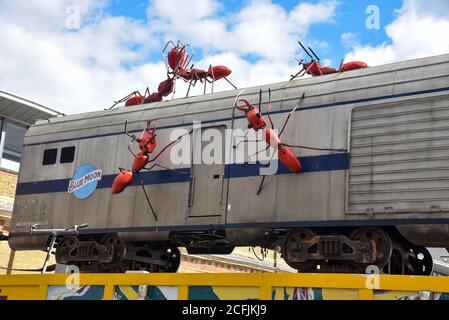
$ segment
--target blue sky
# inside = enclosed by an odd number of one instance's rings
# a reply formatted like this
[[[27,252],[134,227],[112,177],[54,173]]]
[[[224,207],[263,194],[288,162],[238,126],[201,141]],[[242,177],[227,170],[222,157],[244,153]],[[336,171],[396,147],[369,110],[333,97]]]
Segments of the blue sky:
[[[381,1],[365,0],[343,0],[338,7],[334,24],[322,24],[313,26],[310,30],[311,37],[317,37],[329,43],[327,50],[322,50],[322,56],[331,59],[334,63],[338,63],[346,54],[351,48],[344,46],[341,42],[341,34],[349,32],[358,35],[360,43],[367,44],[374,46],[390,41],[386,35],[384,27],[392,22],[396,16],[396,10],[400,9],[402,5],[402,0],[385,0]],[[368,30],[365,26],[365,22],[368,16],[365,12],[366,8],[373,4],[377,5],[380,10],[380,30]]]
[[[389,43],[390,39],[386,35],[384,27],[392,22],[397,15],[397,11],[403,6],[403,0],[339,0],[336,15],[331,23],[313,25],[310,29],[310,40],[313,42],[326,42],[329,46],[318,47],[317,52],[321,59],[329,59],[335,64],[339,63],[351,49],[351,48],[342,44],[341,35],[349,32],[357,36],[357,40],[361,43],[374,46],[384,43]],[[105,11],[114,16],[125,16],[140,20],[147,21],[147,14],[146,9],[149,1],[135,0],[111,0]],[[220,1],[222,5],[218,13],[217,17],[224,17],[241,10],[250,1],[228,0]],[[379,7],[380,13],[380,30],[368,30],[365,26],[365,20],[367,19],[366,8],[373,4]],[[290,11],[301,2],[305,2],[315,4],[321,2],[318,0],[310,1],[290,0],[281,1],[275,0],[272,3],[282,6],[285,10]],[[257,58],[252,55],[245,55],[249,61],[253,61]],[[161,56],[156,52],[148,58],[155,59]],[[197,48],[197,57],[202,58],[201,53],[201,48]]]
[[[225,65],[233,71],[229,78],[240,88],[267,84],[286,80],[299,69],[295,57],[307,58],[295,41],[300,40],[314,48],[324,63],[337,67],[343,57],[345,61],[360,60],[371,66],[440,54],[449,53],[449,15],[449,0],[230,0],[45,0],[0,0],[0,39],[5,44],[0,51],[0,75],[0,89],[35,101],[66,113],[103,109],[110,106],[112,102],[136,90],[143,92],[147,86],[152,93],[167,76],[161,52],[167,40],[182,40],[193,45],[196,53],[193,61],[196,67],[207,69],[209,65]],[[374,4],[379,10],[379,30],[368,29],[365,24],[368,15],[365,9]],[[186,84],[178,81],[175,98],[185,96]],[[225,81],[215,83],[215,91],[231,89]],[[202,94],[202,89],[198,86],[192,89],[191,94]]]

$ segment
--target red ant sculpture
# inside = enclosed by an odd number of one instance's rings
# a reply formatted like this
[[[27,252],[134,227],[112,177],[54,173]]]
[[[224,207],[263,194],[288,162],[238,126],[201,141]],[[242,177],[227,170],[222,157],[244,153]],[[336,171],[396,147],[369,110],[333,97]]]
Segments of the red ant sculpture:
[[[207,83],[212,83],[212,91],[213,93],[214,84],[216,80],[224,79],[236,89],[237,88],[227,77],[233,72],[225,66],[210,66],[207,71],[199,68],[187,67],[191,62],[195,53],[189,44],[183,44],[179,39],[176,45],[173,41],[168,41],[163,50],[163,55],[167,70],[167,79],[160,83],[156,92],[150,93],[148,86],[143,95],[138,91],[135,91],[121,99],[117,101],[114,101],[114,105],[110,109],[114,108],[117,105],[124,102],[126,107],[138,105],[146,103],[157,102],[162,101],[163,97],[166,97],[175,92],[176,79],[181,79],[189,83],[186,97],[188,97],[191,87],[194,87],[198,81],[204,84],[204,95],[206,92],[206,87]],[[171,44],[171,50],[167,49]]]
[[[344,72],[357,69],[365,68],[369,67],[365,62],[356,61],[345,63],[342,59],[339,69],[327,66],[320,66],[320,59],[310,46],[308,46],[309,52],[303,45],[299,40],[298,42],[299,44],[304,51],[311,59],[309,62],[306,62],[302,59],[297,61],[302,65],[302,69],[294,75],[292,75],[290,81],[298,77],[302,77],[306,74],[309,74],[314,77],[324,75]]]
[[[193,63],[189,69],[188,66],[191,62],[195,54],[190,45],[184,44],[179,40],[176,44],[172,41],[168,41],[163,51],[164,61],[166,64],[167,74],[171,74],[178,79],[181,79],[190,84],[187,91],[187,97],[192,86],[194,87],[198,81],[204,84],[204,95],[206,92],[206,87],[207,83],[212,83],[212,91],[213,93],[214,82],[221,79],[224,79],[236,89],[238,88],[227,78],[232,72],[230,69],[225,66],[210,66],[207,71],[203,69],[196,68],[195,69]],[[171,44],[171,48],[169,51],[168,48]]]
[[[172,145],[180,141],[183,136],[189,134],[190,132],[180,136],[175,140],[167,144],[154,158],[150,160],[150,156],[154,151],[157,145],[156,138],[157,134],[156,127],[152,125],[152,121],[147,121],[147,125],[138,138],[133,134],[129,133],[127,129],[128,120],[125,123],[125,128],[124,132],[132,139],[127,148],[134,157],[134,161],[131,170],[119,168],[120,174],[114,179],[111,190],[114,195],[122,192],[134,181],[134,174],[138,175],[140,179],[140,184],[145,195],[146,199],[156,221],[158,220],[158,216],[154,210],[147,192],[145,188],[143,179],[139,172],[142,170],[146,170],[151,171],[153,168],[158,167],[168,170],[187,175],[188,173],[173,169],[168,168],[159,164],[154,164],[147,168],[146,166],[156,160]],[[136,155],[130,147],[135,140],[139,145],[140,152]]]
[[[264,139],[267,145],[266,149],[258,152],[254,155],[267,150],[271,147],[277,150],[279,161],[283,164],[292,172],[297,174],[302,171],[302,165],[294,152],[291,148],[308,149],[322,151],[335,151],[344,152],[344,149],[318,148],[299,145],[292,145],[284,143],[280,139],[285,130],[288,123],[292,115],[303,103],[305,96],[304,92],[297,104],[289,113],[283,124],[280,133],[276,134],[273,123],[272,117],[270,113],[272,105],[271,104],[271,89],[269,89],[269,104],[267,109],[267,113],[271,128],[267,128],[266,122],[261,113],[262,89],[259,93],[259,108],[254,107],[246,100],[242,99],[235,103],[235,108],[241,111],[245,112],[248,122],[248,128],[251,128],[257,131],[261,129],[265,130]],[[258,196],[261,192],[266,176],[263,176],[257,192]],[[236,105],[240,102],[244,102],[244,106]],[[276,153],[273,154],[270,160],[271,161]],[[259,142],[258,140],[251,142]],[[243,142],[249,142],[248,140]]]
[[[143,96],[139,91],[135,91],[121,99],[117,101],[114,101],[114,105],[110,109],[114,108],[118,104],[125,102],[125,106],[128,107],[142,104],[147,103],[158,102],[162,101],[162,98],[172,93],[174,89],[174,82],[173,78],[166,78],[168,79],[160,83],[158,87],[158,91],[150,94],[149,88],[147,87]]]
[[[125,102],[125,106],[128,107],[142,104],[147,103],[158,102],[162,101],[163,97],[170,95],[174,90],[174,84],[175,80],[174,77],[168,77],[167,79],[160,83],[158,87],[158,91],[154,92],[150,94],[149,88],[147,87],[143,96],[139,91],[135,91],[121,99],[117,101],[114,101],[114,105],[110,109],[114,108],[118,104]]]

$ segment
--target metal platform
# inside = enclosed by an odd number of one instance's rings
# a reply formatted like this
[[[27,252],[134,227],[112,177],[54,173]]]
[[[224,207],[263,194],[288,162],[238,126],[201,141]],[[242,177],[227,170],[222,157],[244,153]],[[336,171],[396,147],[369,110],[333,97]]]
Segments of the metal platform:
[[[276,274],[270,273],[246,274],[134,274],[61,274],[0,276],[0,298],[11,300],[23,299],[40,300],[183,300],[243,300],[250,299],[273,300],[449,300],[449,277],[432,276],[349,275],[345,274]]]

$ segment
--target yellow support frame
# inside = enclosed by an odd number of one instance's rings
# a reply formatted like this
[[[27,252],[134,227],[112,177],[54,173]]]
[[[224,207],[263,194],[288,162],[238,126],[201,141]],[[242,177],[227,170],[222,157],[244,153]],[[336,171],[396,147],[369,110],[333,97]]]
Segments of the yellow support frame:
[[[273,287],[338,289],[358,291],[358,299],[370,300],[374,299],[375,290],[410,292],[430,291],[436,293],[449,293],[449,277],[423,276],[405,276],[383,275],[377,276],[374,289],[370,287],[372,275],[330,274],[297,274],[275,273],[231,274],[226,273],[216,274],[195,274],[79,274],[80,285],[95,285],[104,286],[104,300],[109,300],[113,298],[114,286],[121,286],[146,285],[153,286],[173,286],[178,288],[178,300],[188,300],[189,287],[200,286],[206,286],[226,288],[239,287],[259,288],[260,300],[271,300]],[[30,275],[0,275],[0,295],[9,299],[22,299],[43,300],[47,299],[47,291],[49,286],[64,286],[70,275],[62,274],[34,274]]]

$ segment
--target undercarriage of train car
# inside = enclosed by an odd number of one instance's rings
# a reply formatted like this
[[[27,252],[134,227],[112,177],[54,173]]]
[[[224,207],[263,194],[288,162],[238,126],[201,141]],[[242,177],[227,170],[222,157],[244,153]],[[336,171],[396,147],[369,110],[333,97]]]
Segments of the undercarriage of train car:
[[[412,244],[393,228],[361,227],[360,228],[337,231],[331,234],[322,229],[296,229],[288,232],[283,242],[282,253],[287,264],[301,272],[344,273],[368,273],[377,272],[389,274],[428,275],[432,273],[433,261],[431,255],[425,247]]]
[[[412,244],[393,227],[361,227],[357,228],[304,228],[288,230],[268,230],[265,234],[265,240],[257,245],[264,248],[278,250],[288,265],[302,273],[370,273],[375,272],[388,274],[427,275],[431,274],[433,265],[432,257],[425,247]],[[105,235],[101,238],[84,236],[80,237],[71,236],[60,239],[56,251],[57,263],[78,266],[81,272],[124,272],[128,270],[142,270],[150,272],[177,272],[181,262],[181,254],[178,247],[185,247],[190,254],[230,254],[235,247],[225,238],[225,232],[208,232],[179,233],[173,234],[168,241],[140,242],[125,242],[116,234]]]

